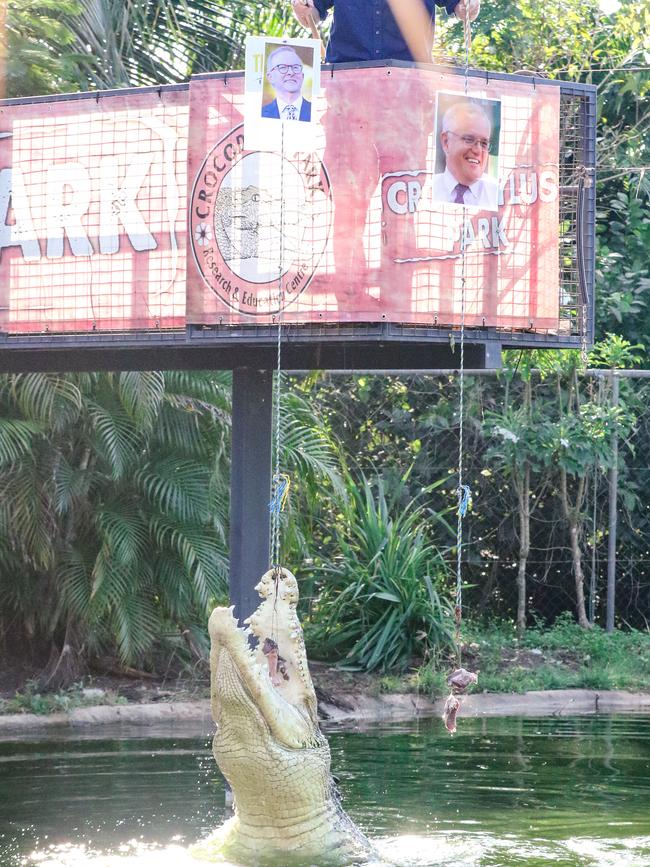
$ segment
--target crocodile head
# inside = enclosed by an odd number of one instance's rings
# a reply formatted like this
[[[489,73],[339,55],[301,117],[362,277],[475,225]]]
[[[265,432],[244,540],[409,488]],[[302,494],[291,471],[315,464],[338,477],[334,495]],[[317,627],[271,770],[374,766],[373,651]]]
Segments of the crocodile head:
[[[298,588],[295,577],[286,569],[273,569],[264,574],[256,588],[262,601],[243,628],[238,627],[232,608],[216,608],[209,619],[212,711],[217,727],[213,748],[216,761],[233,790],[235,814],[212,838],[193,848],[193,856],[217,861],[225,856],[242,864],[278,863],[283,864],[350,864],[369,853],[369,844],[342,809],[330,772],[330,749],[318,725],[316,696],[309,672],[301,624],[297,616]]]
[[[287,569],[273,569],[264,574],[255,588],[263,601],[247,620],[245,629],[238,628],[232,608],[215,608],[209,620],[209,630],[211,641],[211,688],[213,716],[218,725],[226,723],[237,728],[245,727],[247,735],[252,727],[270,729],[275,743],[293,749],[320,744],[323,739],[318,726],[316,695],[309,672],[301,624],[297,616],[298,586],[295,577]]]

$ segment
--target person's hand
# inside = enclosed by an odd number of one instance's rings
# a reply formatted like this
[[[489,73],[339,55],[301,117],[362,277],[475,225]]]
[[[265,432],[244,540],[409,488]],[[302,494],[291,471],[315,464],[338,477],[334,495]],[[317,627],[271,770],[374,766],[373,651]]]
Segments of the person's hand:
[[[320,16],[318,11],[314,6],[313,0],[291,0],[294,13],[299,21],[305,28],[309,28],[313,25],[318,24],[320,20]],[[461,4],[465,0],[460,0]]]
[[[478,17],[480,9],[480,0],[459,0],[454,10],[454,14],[458,19],[473,21]],[[294,1],[294,9],[295,7],[295,0]]]

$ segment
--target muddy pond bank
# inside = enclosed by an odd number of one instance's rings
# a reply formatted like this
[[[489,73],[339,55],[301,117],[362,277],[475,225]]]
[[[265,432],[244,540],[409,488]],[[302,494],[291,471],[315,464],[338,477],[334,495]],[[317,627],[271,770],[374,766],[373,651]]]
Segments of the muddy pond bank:
[[[42,731],[70,730],[79,729],[87,732],[91,729],[117,725],[165,727],[179,731],[186,727],[209,734],[213,727],[208,699],[190,701],[165,701],[82,707],[65,712],[42,715],[26,713],[0,715],[0,737],[18,738]],[[650,693],[635,693],[623,691],[600,691],[581,689],[569,689],[513,694],[478,693],[464,697],[460,718],[523,716],[527,717],[564,716],[621,713],[650,713]],[[342,693],[319,703],[319,715],[325,729],[342,725],[349,727],[364,727],[379,723],[441,716],[444,700],[431,701],[415,694],[391,694],[376,696],[365,694]]]

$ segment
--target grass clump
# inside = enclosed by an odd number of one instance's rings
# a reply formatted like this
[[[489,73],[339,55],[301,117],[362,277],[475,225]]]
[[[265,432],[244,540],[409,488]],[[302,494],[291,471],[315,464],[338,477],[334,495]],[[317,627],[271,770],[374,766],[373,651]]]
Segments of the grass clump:
[[[10,699],[0,699],[0,714],[32,713],[38,715],[47,715],[55,713],[67,713],[77,708],[101,705],[117,705],[126,704],[127,700],[111,690],[103,690],[88,688],[82,683],[77,683],[68,689],[53,693],[41,693],[35,681],[28,681],[23,691],[17,693]]]
[[[569,671],[559,666],[543,665],[534,670],[528,670],[519,665],[503,671],[481,671],[479,675],[479,686],[483,691],[499,693],[521,693],[529,691],[574,688],[580,686],[579,679],[574,672]]]
[[[418,668],[401,674],[385,674],[377,678],[370,690],[371,694],[377,695],[394,694],[416,694],[425,696],[431,699],[436,699],[448,694],[449,690],[446,681],[451,669],[441,669],[441,660],[437,658],[429,661]]]
[[[627,630],[617,630],[610,634],[597,625],[587,631],[578,626],[569,614],[560,616],[551,629],[531,629],[525,636],[524,645],[538,647],[550,653],[569,652],[580,667],[580,686],[597,689],[650,689],[650,632],[631,629]]]
[[[635,630],[617,630],[611,635],[597,625],[588,630],[580,627],[568,613],[558,618],[552,627],[536,626],[528,630],[521,641],[517,640],[513,624],[506,621],[486,624],[468,623],[463,631],[467,650],[466,666],[479,671],[479,689],[491,692],[515,692],[575,688],[603,690],[627,689],[638,691],[650,690],[650,632]]]
[[[405,498],[405,479],[391,490],[380,477],[373,484],[364,477],[358,484],[350,480],[348,498],[339,517],[342,527],[339,539],[340,555],[320,569],[321,593],[313,612],[314,623],[308,634],[311,646],[321,658],[341,659],[363,671],[389,673],[406,670],[413,658],[427,659],[441,648],[450,648],[453,638],[453,610],[447,592],[448,567],[443,552],[433,541],[433,523],[443,519],[432,515],[423,502]]]

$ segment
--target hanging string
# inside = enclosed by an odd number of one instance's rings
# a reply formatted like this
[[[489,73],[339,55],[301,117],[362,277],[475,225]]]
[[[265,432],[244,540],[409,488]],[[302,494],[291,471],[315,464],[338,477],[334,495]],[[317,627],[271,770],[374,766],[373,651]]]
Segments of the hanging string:
[[[277,333],[276,351],[275,406],[274,472],[272,482],[272,496],[269,505],[271,516],[270,561],[273,568],[279,569],[280,553],[280,533],[281,513],[286,505],[290,484],[290,478],[280,471],[281,427],[282,359],[282,279],[284,271],[284,181],[285,125],[282,121],[281,133],[280,209],[280,242],[279,249]]]
[[[465,64],[465,94],[467,94],[467,82],[469,66],[469,56],[471,48],[471,42],[472,38],[471,33],[471,23],[467,16],[463,21],[464,54]],[[464,0],[466,12],[469,12],[469,0]]]
[[[471,502],[471,490],[464,482],[464,352],[466,297],[466,240],[465,226],[467,210],[463,199],[461,238],[461,311],[460,334],[459,402],[458,485],[457,489],[458,501],[457,515],[456,562],[455,644],[457,661],[457,667],[446,680],[451,692],[445,702],[442,718],[447,731],[453,735],[456,731],[456,718],[461,705],[460,697],[472,684],[476,684],[478,679],[476,674],[461,667],[462,584],[462,553],[463,520]],[[471,43],[471,25],[467,15],[463,21],[465,50],[464,95],[468,99],[469,61],[469,51]],[[463,0],[467,13],[470,0]]]
[[[458,499],[456,545],[456,588],[455,611],[455,639],[457,662],[459,669],[461,665],[462,582],[462,551],[463,521],[471,500],[471,490],[464,482],[464,357],[466,294],[466,236],[465,227],[467,212],[466,206],[463,201],[460,249],[461,255],[461,307],[460,340],[459,397],[458,483],[457,492]],[[463,20],[465,64],[464,69],[464,96],[468,99],[469,69],[469,55],[471,44],[471,25],[468,15],[469,1],[465,0],[466,15]]]
[[[269,560],[274,572],[274,586],[273,607],[271,621],[271,642],[277,655],[277,607],[280,573],[280,534],[281,512],[285,509],[290,487],[290,477],[280,471],[281,425],[282,361],[282,281],[284,270],[284,239],[285,217],[284,211],[285,195],[284,190],[285,124],[281,121],[281,144],[280,153],[281,159],[280,182],[280,234],[277,294],[278,298],[275,387],[274,392],[275,426],[272,487],[271,499],[269,505],[271,516]],[[283,28],[283,36],[286,38],[288,9],[287,4],[284,9]]]

